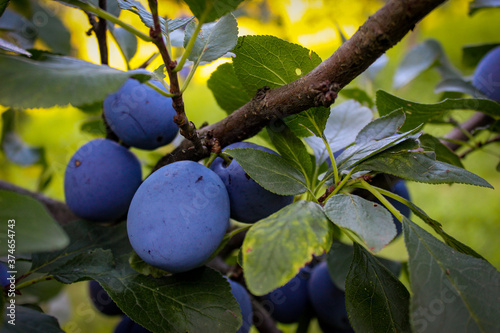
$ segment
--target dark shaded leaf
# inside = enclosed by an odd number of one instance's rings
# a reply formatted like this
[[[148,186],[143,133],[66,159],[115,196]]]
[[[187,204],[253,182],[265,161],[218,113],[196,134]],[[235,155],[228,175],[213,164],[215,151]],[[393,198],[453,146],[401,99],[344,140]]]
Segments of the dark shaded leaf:
[[[500,46],[500,43],[488,43],[484,44],[468,45],[462,47],[462,62],[465,66],[472,67],[476,67],[482,58],[491,50],[499,46]],[[497,1],[499,5],[500,7],[500,1]]]
[[[303,111],[298,114],[292,115],[284,118],[286,125],[299,137],[307,137],[313,135],[321,137],[326,125],[328,119],[330,114],[330,109],[325,107],[314,107],[307,110]]]
[[[404,218],[403,229],[405,242],[410,257],[409,261],[410,281],[412,296],[410,304],[411,321],[416,332],[491,332],[500,331],[500,319],[497,314],[500,297],[500,273],[487,261],[469,256],[456,251],[442,243],[410,220]]]
[[[129,77],[134,77],[144,81],[151,76],[150,72],[143,70],[136,70],[125,72],[106,66],[102,66],[74,58],[44,54],[40,60],[32,60],[25,57],[4,54],[0,54],[0,72],[3,78],[0,93],[0,104],[17,108],[46,108],[58,105],[85,105],[104,100],[107,95],[119,89]]]
[[[406,121],[401,130],[406,131],[419,125],[441,117],[448,111],[453,110],[472,110],[479,111],[496,118],[500,118],[500,104],[488,99],[447,99],[438,103],[430,104],[424,104],[406,100],[400,98],[390,94],[380,89],[377,93],[377,108],[381,116],[388,114],[397,109],[402,108],[406,115]]]
[[[292,195],[304,193],[307,188],[305,176],[283,157],[276,155],[257,149],[243,148],[245,149],[228,149],[223,152],[236,159],[246,173],[260,185],[271,192],[282,195]]]
[[[228,114],[230,114],[248,102],[251,98],[245,90],[234,72],[233,64],[229,63],[225,63],[217,67],[216,71],[213,72],[207,82],[207,85],[212,92],[219,106]]]
[[[493,188],[486,180],[462,168],[443,162],[436,160],[435,153],[407,151],[401,151],[397,152],[385,152],[363,162],[356,167],[358,171],[367,170],[381,172],[397,176],[404,179],[433,184],[443,184],[460,183]]]
[[[243,0],[185,0],[192,12],[200,21],[201,18],[205,22],[211,22],[219,18],[236,9]]]
[[[292,163],[297,170],[300,170],[307,180],[311,176],[312,178],[313,168],[313,164],[304,144],[284,123],[279,124],[274,122],[274,126],[268,126],[267,129],[271,141],[282,157]]]
[[[15,310],[15,325],[9,324],[10,317],[7,316],[10,310],[5,310],[4,317],[4,325],[0,329],[0,333],[24,333],[28,332],[33,333],[65,333],[60,327],[57,319],[40,311],[38,311],[32,308],[25,306],[16,305]]]
[[[8,235],[14,235],[15,243],[15,251],[19,254],[30,254],[35,252],[50,251],[61,249],[66,247],[69,242],[69,238],[57,222],[49,214],[44,206],[38,201],[28,196],[4,190],[0,190],[0,218],[5,222],[0,225],[0,235],[1,241],[5,246],[0,247],[0,256],[7,256],[9,248],[8,244],[8,239],[13,239]],[[15,221],[12,223],[6,223],[11,220]],[[14,225],[10,229],[9,225]]]
[[[354,242],[354,254],[352,264],[346,282],[346,307],[349,314],[349,320],[353,328],[359,332],[411,332],[409,317],[409,309],[410,295],[408,291],[402,283],[370,253],[361,246]]]
[[[491,8],[500,7],[500,0],[475,0],[469,3],[469,15],[471,15],[475,14],[478,10]]]
[[[427,151],[434,151],[436,155],[436,160],[441,161],[461,168],[465,168],[464,167],[459,157],[452,151],[448,147],[441,143],[441,141],[435,137],[429,134],[424,134],[419,138],[422,148]]]

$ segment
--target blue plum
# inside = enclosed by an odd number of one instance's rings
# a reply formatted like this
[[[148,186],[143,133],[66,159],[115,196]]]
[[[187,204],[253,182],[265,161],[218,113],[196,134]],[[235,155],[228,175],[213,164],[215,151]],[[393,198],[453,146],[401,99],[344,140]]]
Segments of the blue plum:
[[[312,270],[308,285],[308,293],[311,303],[319,321],[322,323],[322,326],[338,330],[348,330],[351,328],[348,318],[345,302],[345,294],[342,290],[335,286],[330,276],[326,262],[324,261],[315,266]]]
[[[229,195],[231,205],[231,218],[244,223],[253,223],[270,215],[293,202],[294,196],[284,196],[273,193],[265,189],[252,179],[243,169],[235,159],[228,166],[222,158],[218,157],[211,164],[210,169],[220,176],[226,187]],[[258,149],[275,154],[277,153],[267,148],[253,143],[245,142],[237,142],[226,147],[225,149],[242,148],[249,148]]]
[[[170,143],[176,136],[178,131],[178,126],[174,123],[173,118],[176,113],[172,105],[172,99],[162,95],[146,84],[142,84],[134,79],[128,79],[122,87],[116,92],[107,96],[104,102],[103,107],[105,117],[110,127],[125,144],[142,149],[151,150]],[[165,90],[162,84],[157,81],[150,81],[159,88]]]
[[[253,312],[250,298],[248,293],[244,287],[237,282],[232,280],[228,279],[231,287],[231,291],[233,295],[238,303],[241,311],[243,323],[236,333],[247,333],[249,332],[253,322]]]
[[[500,102],[500,45],[487,53],[481,60],[476,68],[473,78],[473,85],[490,99]]]
[[[124,313],[121,310],[111,298],[101,285],[97,281],[91,280],[89,283],[89,294],[92,301],[97,310],[106,315],[111,316],[120,315]]]
[[[266,305],[271,316],[276,320],[283,323],[291,323],[296,322],[300,319],[301,315],[305,313],[310,303],[309,303],[307,287],[312,267],[306,266],[300,270],[299,273],[283,286],[276,289],[263,297],[268,302]]]
[[[191,161],[180,161],[164,166],[156,171],[144,181],[135,194],[131,203],[128,215],[127,224],[128,235],[132,246],[136,252],[143,260],[151,265],[173,273],[188,271],[203,264],[217,248],[223,237],[229,224],[229,199],[225,186],[219,177],[213,171],[198,163]]]
[[[115,142],[107,139],[95,139],[80,147],[72,157],[67,166],[64,181],[64,189],[67,206],[79,217],[94,221],[108,221],[117,219],[125,215],[134,194],[141,183],[142,173],[139,161],[129,150]]]
[[[139,324],[131,320],[128,316],[124,316],[123,318],[116,327],[114,331],[114,333],[149,333],[152,332],[148,330],[143,327]]]
[[[4,287],[10,284],[10,283],[8,279],[10,275],[7,273],[8,271],[7,265],[3,263],[0,262],[0,284],[3,288]]]

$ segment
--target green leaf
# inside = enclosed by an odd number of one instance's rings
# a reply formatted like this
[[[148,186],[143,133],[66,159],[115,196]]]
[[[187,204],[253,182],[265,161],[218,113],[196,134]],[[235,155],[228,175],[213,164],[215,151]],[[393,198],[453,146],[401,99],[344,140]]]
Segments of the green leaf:
[[[357,101],[363,105],[365,105],[371,108],[375,105],[371,97],[364,90],[357,88],[345,88],[341,90],[340,90],[339,94],[344,97],[348,99],[352,99]]]
[[[10,317],[7,316],[10,310],[5,309],[5,313],[3,316],[4,324],[1,330],[2,333],[22,333],[26,332],[35,333],[65,333],[60,327],[57,319],[53,317],[35,309],[25,306],[15,304],[15,325],[9,324]]]
[[[370,109],[353,100],[350,100],[331,108],[330,114],[323,132],[325,137],[328,142],[332,152],[338,151],[353,143],[360,130],[372,120],[373,114]],[[308,137],[304,139],[314,151],[316,160],[318,165],[329,158],[327,149],[321,137]]]
[[[248,102],[251,98],[244,89],[241,83],[234,72],[234,66],[230,63],[225,63],[217,67],[216,71],[213,72],[207,82],[208,87],[212,92],[219,106],[228,114],[230,114]]]
[[[460,183],[493,188],[486,180],[462,168],[443,162],[436,160],[435,154],[431,152],[404,151],[392,152],[385,152],[363,162],[357,166],[357,171],[366,170],[381,172],[397,176],[404,179],[433,184],[443,184]]]
[[[361,130],[356,137],[355,142],[357,144],[361,144],[366,143],[372,140],[380,140],[388,137],[394,135],[402,127],[404,123],[406,118],[405,113],[400,110],[396,110],[391,113],[387,115],[378,118],[372,121]]]
[[[71,36],[70,32],[56,13],[49,7],[38,1],[31,1],[32,10],[34,14],[31,18],[31,21],[35,24],[39,38],[55,53],[65,55],[69,55],[71,51]]]
[[[80,127],[81,131],[95,135],[101,136],[105,136],[106,132],[106,130],[104,122],[102,118],[103,117],[93,117],[83,122]]]
[[[141,274],[144,275],[150,275],[155,278],[160,278],[168,274],[169,273],[165,271],[150,265],[150,264],[146,263],[143,259],[139,257],[135,251],[134,251],[131,255],[129,259],[130,266],[135,270]]]
[[[391,214],[383,206],[367,200],[352,194],[337,194],[328,200],[323,208],[327,217],[337,226],[353,231],[365,242],[371,251],[378,252],[390,242],[397,234],[396,229]]]
[[[137,37],[123,28],[117,27],[111,32],[116,40],[116,41],[123,53],[127,60],[130,61],[136,53],[138,45]]]
[[[407,53],[395,73],[393,79],[393,87],[396,89],[400,88],[407,84],[423,72],[428,69],[434,66],[440,73],[443,78],[457,78],[461,76],[454,67],[450,64],[440,43],[436,40],[432,39],[428,39],[415,47]]]
[[[457,167],[463,168],[463,165],[459,157],[452,151],[448,147],[441,143],[441,141],[435,137],[429,134],[424,134],[419,138],[422,148],[427,151],[434,151],[436,155],[436,160],[444,162],[453,165]]]
[[[0,92],[0,104],[16,108],[46,108],[54,106],[71,104],[76,106],[90,104],[104,100],[107,95],[119,89],[129,77],[133,77],[144,80],[150,77],[150,73],[145,70],[136,70],[125,72],[106,66],[96,65],[88,62],[73,58],[44,54],[40,60],[34,60],[19,56],[0,54],[0,73],[2,77],[2,88]]]
[[[418,138],[420,127],[418,127],[410,131],[400,134],[395,134],[389,137],[376,140],[372,140],[358,144],[355,144],[345,149],[337,158],[337,164],[339,171],[345,170],[349,169],[378,154],[385,150],[389,149],[403,143],[403,142],[408,141],[414,142]]]
[[[469,5],[469,15],[471,15],[475,14],[478,10],[492,8],[500,7],[500,0],[473,0]]]
[[[66,247],[69,241],[68,237],[58,224],[49,214],[43,205],[36,200],[28,196],[4,190],[0,190],[0,206],[3,208],[0,211],[0,218],[4,221],[0,226],[0,236],[1,242],[4,246],[0,250],[0,256],[7,255],[9,248],[7,245],[9,239],[15,239],[15,252],[18,254],[28,254],[36,252],[57,250]],[[14,223],[6,223],[9,221],[14,221]],[[10,229],[9,225],[14,225]],[[10,234],[13,238],[9,237]]]
[[[432,40],[428,40],[413,48],[406,54],[393,77],[393,88],[397,89],[403,87],[423,72],[431,67],[439,58],[442,52],[442,48],[438,41]]]
[[[267,130],[271,141],[282,157],[289,161],[297,170],[300,170],[307,180],[314,173],[313,164],[304,144],[283,122],[279,121],[274,123],[272,127],[268,125]]]
[[[203,19],[203,22],[211,22],[219,18],[236,9],[243,0],[185,0],[192,12],[199,20]]]
[[[129,258],[132,252],[126,230],[126,223],[113,226],[105,226],[85,221],[75,221],[68,224],[65,229],[71,239],[70,246],[60,251],[33,255],[33,270],[53,275],[60,282],[69,283],[91,279],[98,281],[126,315],[150,331],[159,332],[207,332],[212,330],[223,332],[234,332],[242,323],[237,304],[230,291],[229,285],[224,277],[219,273],[204,267],[185,273],[157,278],[140,274],[129,265]]]
[[[293,164],[280,156],[256,149],[245,148],[243,149],[230,149],[224,150],[224,153],[236,159],[246,173],[260,185],[271,192],[282,195],[294,195],[303,193],[307,190],[306,180],[303,174],[295,168]]]
[[[260,89],[266,86],[272,89],[292,82],[300,78],[309,72],[322,62],[320,57],[315,53],[299,45],[288,42],[273,36],[251,36],[246,36],[240,37],[236,46],[233,51],[237,56],[233,59],[234,71],[248,93],[253,96]]]
[[[327,219],[319,205],[309,201],[298,201],[286,207],[253,225],[246,235],[242,248],[243,260],[243,268],[245,272],[245,280],[250,291],[256,295],[264,295],[285,284],[294,277],[307,262],[311,261],[313,255],[319,255],[327,251],[331,245],[333,233],[333,227]]]
[[[476,67],[480,61],[488,52],[497,47],[500,46],[500,43],[486,43],[482,44],[468,45],[462,47],[462,62],[465,66],[472,67]],[[500,0],[497,1],[500,7]]]
[[[231,14],[227,14],[221,18],[215,23],[204,24],[196,39],[192,50],[188,57],[189,60],[194,61],[198,61],[208,63],[213,61],[221,57],[234,48],[238,40],[238,28],[236,18]],[[186,48],[195,31],[197,24],[193,22],[187,25],[184,40],[184,47]]]
[[[345,290],[346,279],[350,269],[354,254],[354,250],[353,246],[345,244],[334,239],[332,246],[326,257],[329,273],[335,285],[342,290]],[[376,259],[380,262],[393,274],[397,277],[400,273],[402,268],[402,264],[398,262],[375,256]]]
[[[412,293],[410,307],[412,326],[416,332],[493,332],[500,331],[500,320],[498,316],[498,302],[500,298],[500,273],[487,261],[462,254],[442,243],[410,220],[404,218],[403,230],[405,242],[409,255],[410,282]]]
[[[0,49],[2,49],[8,51],[25,55],[29,57],[31,56],[31,53],[22,48],[17,46],[17,45],[10,42],[4,39],[0,38]]]
[[[352,264],[346,282],[346,306],[349,316],[349,320],[354,330],[360,332],[378,332],[382,333],[389,332],[411,332],[409,317],[409,310],[410,294],[403,284],[370,253],[358,244],[354,243],[354,255]]]
[[[485,99],[446,99],[438,103],[430,104],[424,104],[406,100],[400,98],[390,94],[380,89],[377,93],[377,108],[381,116],[388,114],[397,109],[402,108],[406,115],[406,121],[401,130],[406,131],[421,124],[440,117],[444,115],[446,111],[453,110],[473,110],[482,112],[495,118],[500,118],[500,104],[491,100]]]
[[[328,119],[330,114],[330,108],[322,107],[314,107],[307,110],[301,112],[297,114],[289,116],[283,119],[288,127],[299,137],[307,137],[313,135],[321,137],[326,125]]]
[[[472,83],[461,78],[452,78],[450,79],[445,79],[438,83],[434,89],[434,92],[437,93],[451,92],[458,93],[467,94],[475,98],[487,99],[487,97],[472,85]]]

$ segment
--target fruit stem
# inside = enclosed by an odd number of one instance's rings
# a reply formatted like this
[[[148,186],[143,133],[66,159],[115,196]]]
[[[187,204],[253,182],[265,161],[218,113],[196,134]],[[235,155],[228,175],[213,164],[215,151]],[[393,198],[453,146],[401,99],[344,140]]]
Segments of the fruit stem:
[[[149,81],[148,80],[145,84],[149,86],[149,87],[153,89],[164,96],[169,97],[173,97],[176,95],[167,92],[162,89],[158,88],[157,86],[153,84]]]
[[[225,163],[225,167],[229,166],[232,162],[232,159],[227,155],[223,153],[218,153],[220,154],[216,154],[223,159]]]
[[[45,275],[19,284],[16,286],[16,290],[19,290],[28,287],[37,283],[54,279],[55,278],[51,275]]]
[[[350,171],[335,188],[326,198],[323,202],[327,202],[331,197],[339,192],[350,179],[353,173],[354,169],[354,168],[350,170]]]
[[[403,219],[403,216],[381,193],[380,189],[374,187],[364,180],[360,179],[360,183],[362,187],[363,188],[367,190],[375,196],[401,223]],[[395,198],[396,200],[400,201],[402,201],[396,198]],[[382,191],[386,193],[388,192],[386,191]]]
[[[180,60],[177,65],[173,70],[173,72],[177,72],[181,70],[182,70],[183,67],[193,48],[196,40],[201,29],[203,21],[201,19],[197,24],[193,33],[193,34],[190,39]]]
[[[208,169],[210,167],[212,163],[215,159],[216,158],[217,158],[219,154],[215,153],[211,153],[209,158],[206,162],[205,165]]]
[[[334,183],[337,184],[339,183],[339,176],[337,167],[335,159],[330,146],[327,139],[326,138],[323,133],[322,138],[322,139],[326,147],[330,158],[334,176]]]
[[[122,21],[117,17],[89,3],[79,1],[71,0],[66,0],[66,2],[83,10],[94,14],[103,19],[111,22],[121,27],[145,41],[150,42],[152,41],[152,38],[140,31],[134,27]]]

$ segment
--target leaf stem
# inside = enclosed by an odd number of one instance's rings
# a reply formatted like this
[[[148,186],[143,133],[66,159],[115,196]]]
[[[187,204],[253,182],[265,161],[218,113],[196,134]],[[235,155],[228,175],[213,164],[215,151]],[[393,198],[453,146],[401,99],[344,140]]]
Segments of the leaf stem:
[[[364,180],[360,180],[361,187],[367,190],[375,196],[401,223],[403,219],[403,215],[385,198],[381,193],[380,189],[374,187],[368,183]],[[397,200],[399,199],[394,198]]]
[[[350,179],[354,171],[354,168],[350,170],[350,171],[335,188],[326,198],[323,202],[327,202],[331,197],[339,192]]]
[[[334,178],[334,183],[337,184],[339,183],[339,176],[337,167],[335,159],[330,146],[327,139],[325,137],[323,133],[322,138],[322,139],[326,147],[331,161],[331,165],[333,170]]]
[[[54,279],[55,278],[51,275],[45,275],[19,284],[16,286],[16,290],[19,290],[28,287],[37,283]]]
[[[167,92],[162,89],[158,88],[157,86],[153,84],[149,81],[148,80],[145,84],[149,86],[149,87],[153,89],[164,96],[169,97],[173,97],[176,95]]]
[[[193,33],[193,34],[190,39],[180,60],[177,65],[173,70],[175,72],[181,71],[183,67],[193,48],[199,33],[201,30],[202,24],[202,20],[200,20],[197,24]]]

